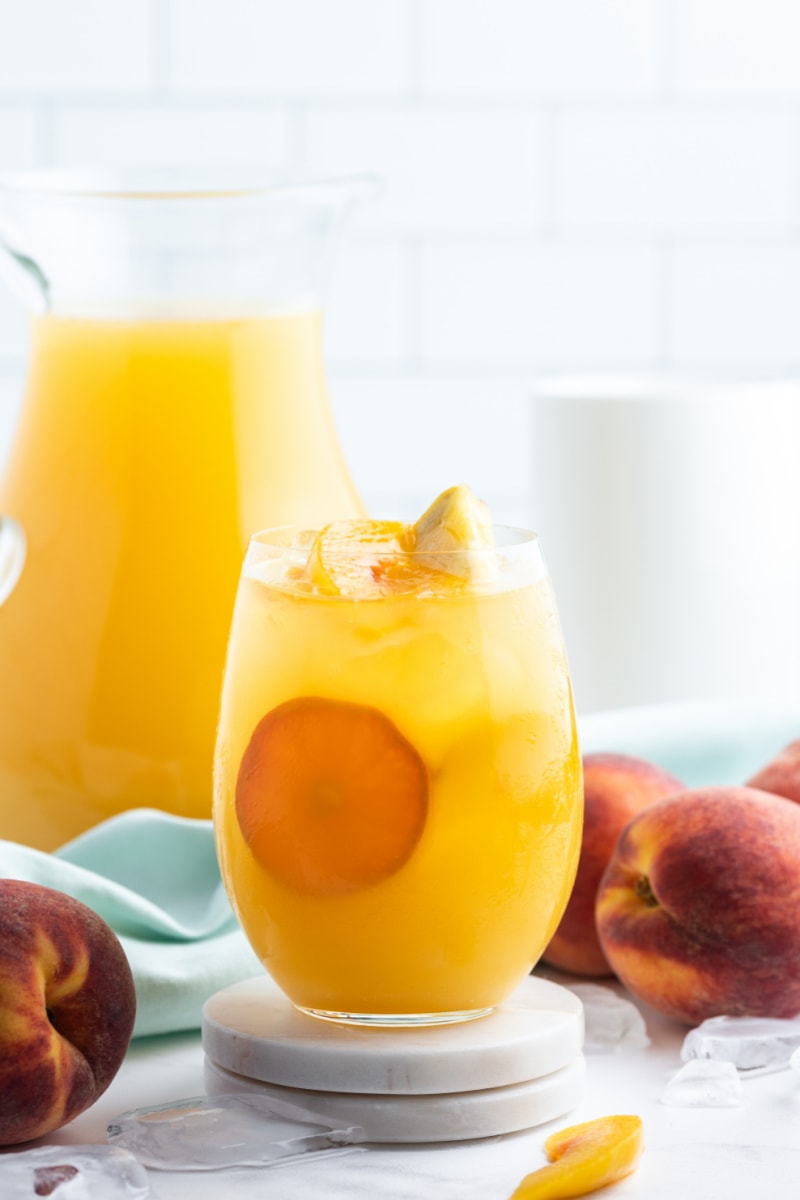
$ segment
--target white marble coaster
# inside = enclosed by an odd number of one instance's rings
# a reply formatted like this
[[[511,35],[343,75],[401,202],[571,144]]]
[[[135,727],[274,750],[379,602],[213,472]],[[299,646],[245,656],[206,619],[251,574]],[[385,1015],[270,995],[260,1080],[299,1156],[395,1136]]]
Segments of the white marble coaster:
[[[203,1046],[207,1057],[223,1069],[263,1082],[322,1091],[388,1094],[434,1094],[492,1088],[529,1081],[549,1074],[573,1062],[581,1052],[583,1040],[583,1009],[578,997],[559,985],[529,976],[503,1005],[488,1016],[456,1024],[410,1028],[377,1028],[330,1023],[299,1012],[267,976],[241,982],[215,994],[205,1005],[202,1023]]]
[[[491,1136],[527,1128],[558,1118],[575,1107],[583,1096],[583,1008],[573,993],[549,981],[530,977],[491,1015],[459,1024],[396,1029],[331,1024],[299,1012],[266,976],[241,982],[214,995],[204,1007],[202,1032],[206,1059],[206,1084],[209,1094],[244,1090],[302,1103],[330,1119],[363,1126],[369,1141],[428,1142]]]
[[[296,1104],[333,1122],[339,1127],[360,1126],[364,1131],[364,1140],[374,1143],[429,1143],[483,1138],[520,1131],[557,1119],[576,1108],[583,1098],[585,1070],[583,1056],[578,1056],[572,1063],[547,1076],[524,1083],[489,1089],[433,1095],[370,1095],[283,1087],[246,1078],[224,1070],[205,1058],[205,1089],[210,1096],[234,1092],[254,1093]]]

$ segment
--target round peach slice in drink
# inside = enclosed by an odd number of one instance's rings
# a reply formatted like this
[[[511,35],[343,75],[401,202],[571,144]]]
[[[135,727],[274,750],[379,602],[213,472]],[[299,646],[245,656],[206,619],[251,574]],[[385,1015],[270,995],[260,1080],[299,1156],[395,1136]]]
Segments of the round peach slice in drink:
[[[311,696],[287,701],[265,715],[255,728],[239,768],[235,799],[237,819],[247,844],[262,868],[287,887],[306,894],[327,896],[342,895],[377,884],[398,872],[412,854],[424,829],[428,806],[428,771],[418,752],[385,714],[369,706]]]

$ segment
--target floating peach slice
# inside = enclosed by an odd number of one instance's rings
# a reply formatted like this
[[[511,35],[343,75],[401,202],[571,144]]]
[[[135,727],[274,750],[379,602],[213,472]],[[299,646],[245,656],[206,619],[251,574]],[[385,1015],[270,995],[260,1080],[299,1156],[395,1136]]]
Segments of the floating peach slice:
[[[620,1180],[635,1170],[643,1149],[643,1131],[641,1118],[630,1115],[612,1115],[567,1128],[551,1135],[545,1142],[545,1151],[550,1161],[548,1165],[526,1176],[511,1196],[510,1200],[567,1200],[587,1194]]]
[[[415,553],[429,565],[445,573],[479,582],[491,580],[496,574],[495,556],[491,551],[494,546],[493,528],[489,508],[464,484],[446,490],[433,502],[412,528],[413,546]]]

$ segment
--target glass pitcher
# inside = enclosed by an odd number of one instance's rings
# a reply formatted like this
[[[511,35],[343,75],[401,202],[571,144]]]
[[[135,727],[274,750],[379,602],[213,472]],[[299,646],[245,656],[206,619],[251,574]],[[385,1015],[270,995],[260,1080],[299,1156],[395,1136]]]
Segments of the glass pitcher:
[[[337,444],[322,365],[320,296],[336,238],[353,203],[375,189],[369,177],[291,185],[189,188],[182,179],[107,181],[33,172],[0,181],[0,256],[3,268],[32,314],[30,377],[0,491],[0,836],[49,850],[113,814],[132,807],[158,808],[188,817],[210,817],[213,743],[227,636],[241,561],[252,532],[287,523],[310,527],[363,512]]]

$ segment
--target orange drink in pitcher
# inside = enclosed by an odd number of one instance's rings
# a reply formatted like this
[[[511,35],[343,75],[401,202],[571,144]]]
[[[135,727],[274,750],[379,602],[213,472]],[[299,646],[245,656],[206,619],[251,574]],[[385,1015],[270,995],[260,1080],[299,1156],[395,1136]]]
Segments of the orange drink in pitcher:
[[[32,371],[14,453],[0,495],[0,504],[22,519],[32,555],[15,591],[0,613],[0,660],[4,666],[0,700],[0,773],[5,795],[36,798],[39,815],[27,805],[5,813],[5,836],[49,836],[48,823],[64,838],[127,806],[166,807],[185,816],[209,816],[213,738],[227,633],[247,531],[255,528],[261,514],[308,520],[321,513],[360,511],[324,419],[318,314],[310,313],[235,321],[169,322],[85,321],[43,316],[34,321]],[[58,599],[65,619],[47,619],[47,607]],[[57,598],[50,581],[69,580]],[[283,436],[269,436],[278,424]]]
[[[126,808],[156,808],[187,817],[210,817],[213,748],[226,643],[241,561],[251,534],[268,523],[320,523],[362,512],[339,449],[327,396],[322,358],[320,288],[332,241],[356,183],[193,190],[171,175],[157,186],[118,185],[36,174],[0,184],[0,259],[33,309],[29,378],[10,455],[0,487],[0,836],[50,850]]]
[[[581,770],[566,659],[552,590],[534,534],[492,528],[484,506],[463,486],[444,493],[415,525],[360,520],[336,522],[316,534],[283,529],[253,538],[242,571],[229,645],[216,752],[214,816],[222,875],[246,935],[270,974],[296,1005],[314,1015],[379,1025],[455,1021],[491,1011],[521,982],[548,943],[566,904],[576,869],[582,826]]]

